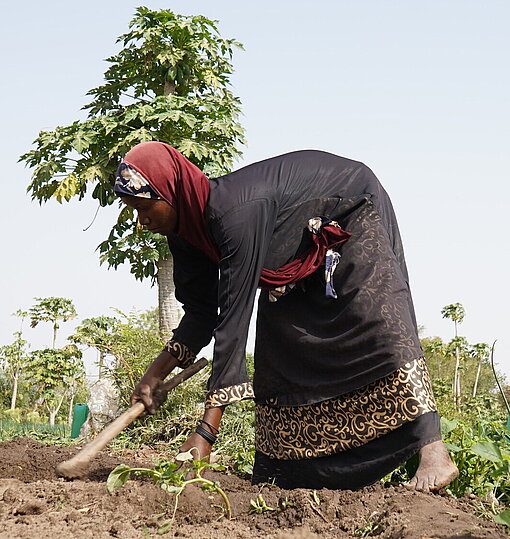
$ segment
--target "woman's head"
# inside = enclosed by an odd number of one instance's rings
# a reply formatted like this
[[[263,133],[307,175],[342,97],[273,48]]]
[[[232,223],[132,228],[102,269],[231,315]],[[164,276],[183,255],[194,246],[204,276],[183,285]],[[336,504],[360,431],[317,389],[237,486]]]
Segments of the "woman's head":
[[[177,224],[177,214],[174,208],[167,202],[161,198],[146,178],[130,165],[124,162],[118,167],[115,185],[115,193],[120,196],[123,202],[137,211],[138,217],[138,222],[152,232],[167,235],[174,232]]]

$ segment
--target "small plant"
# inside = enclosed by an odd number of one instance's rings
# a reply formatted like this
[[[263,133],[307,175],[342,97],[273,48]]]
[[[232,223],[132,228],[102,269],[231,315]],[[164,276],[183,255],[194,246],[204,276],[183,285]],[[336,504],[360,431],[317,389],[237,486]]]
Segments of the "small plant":
[[[317,506],[319,506],[321,502],[316,490],[314,490],[309,493],[312,500]]]
[[[375,536],[380,534],[384,531],[384,527],[381,522],[382,515],[375,510],[365,521],[364,525],[355,529],[353,534],[357,537],[365,538]]]
[[[262,495],[260,493],[255,500],[250,500],[250,507],[249,514],[261,514],[266,512],[275,511],[275,509],[267,505]]]
[[[283,511],[284,510],[295,505],[293,502],[289,501],[287,497],[283,500],[280,500],[279,503],[279,509]]]
[[[193,484],[198,484],[203,491],[216,493],[220,495],[224,503],[224,515],[231,520],[231,505],[228,497],[218,482],[207,479],[202,476],[203,471],[207,469],[223,470],[225,468],[218,464],[211,464],[204,459],[195,460],[191,450],[177,455],[174,460],[163,459],[158,462],[153,469],[132,467],[122,464],[116,467],[109,475],[107,482],[107,489],[110,493],[127,482],[132,472],[138,475],[147,475],[165,491],[175,494],[175,502],[171,518],[163,523],[158,530],[158,534],[163,534],[169,532],[174,521],[179,502],[179,497],[187,486]],[[186,479],[190,472],[194,473],[192,478]],[[182,463],[186,463],[187,467],[182,467]]]

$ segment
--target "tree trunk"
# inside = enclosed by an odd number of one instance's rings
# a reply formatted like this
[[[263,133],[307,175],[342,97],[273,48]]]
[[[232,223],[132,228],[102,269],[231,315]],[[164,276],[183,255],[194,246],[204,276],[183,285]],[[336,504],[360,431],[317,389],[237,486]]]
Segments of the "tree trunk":
[[[456,347],[456,360],[454,378],[455,379],[454,386],[454,395],[455,405],[458,412],[460,411],[461,390],[460,385],[460,352],[459,347]]]
[[[175,295],[175,286],[173,280],[173,260],[170,255],[168,258],[159,260],[157,263],[158,273],[157,271],[158,294],[159,316],[159,328],[160,336],[163,341],[167,341],[171,337],[173,329],[177,327],[179,319],[179,313],[178,304]]]
[[[482,363],[480,358],[479,362],[476,375],[474,384],[472,397],[474,398],[476,397],[479,380],[479,379],[481,372],[481,367]]]
[[[56,417],[61,407],[65,397],[65,393],[61,398],[57,406],[53,408],[51,408],[46,402],[45,404],[47,411],[48,409],[49,417],[49,422],[50,426],[54,426]]]
[[[57,330],[58,326],[55,324],[53,328],[53,340],[52,349],[55,349],[56,345]]]
[[[70,401],[68,413],[68,421],[67,419],[68,426],[71,426],[72,425],[73,415],[73,410],[75,395],[75,393],[74,390],[70,398]]]
[[[13,379],[13,388],[12,392],[10,409],[13,410],[16,408],[16,404],[18,391],[18,376],[14,376]]]
[[[101,379],[103,374],[104,360],[105,355],[103,351],[101,350],[99,350],[98,371],[98,378]]]
[[[454,376],[454,401],[457,412],[460,412],[461,388],[460,390],[460,350],[458,344],[456,347],[456,360]],[[458,332],[457,321],[454,321],[455,331],[455,338],[458,339]]]

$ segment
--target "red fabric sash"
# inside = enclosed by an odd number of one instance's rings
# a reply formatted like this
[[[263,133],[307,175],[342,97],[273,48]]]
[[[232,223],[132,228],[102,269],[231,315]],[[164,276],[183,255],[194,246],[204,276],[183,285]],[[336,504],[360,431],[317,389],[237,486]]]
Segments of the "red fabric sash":
[[[276,270],[263,269],[259,281],[259,287],[265,289],[273,289],[277,287],[299,281],[314,272],[324,261],[327,250],[343,243],[348,240],[351,234],[337,226],[331,225],[324,225],[318,234],[312,232],[312,237],[314,245],[307,251],[297,258]]]

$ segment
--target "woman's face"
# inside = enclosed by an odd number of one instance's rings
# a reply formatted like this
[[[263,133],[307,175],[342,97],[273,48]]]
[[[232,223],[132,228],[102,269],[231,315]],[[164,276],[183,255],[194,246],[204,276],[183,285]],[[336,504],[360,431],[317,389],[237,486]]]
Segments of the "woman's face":
[[[173,207],[169,205],[166,201],[132,196],[123,196],[121,198],[124,203],[137,211],[139,223],[147,228],[150,232],[166,235],[173,233],[177,224],[177,213]]]

